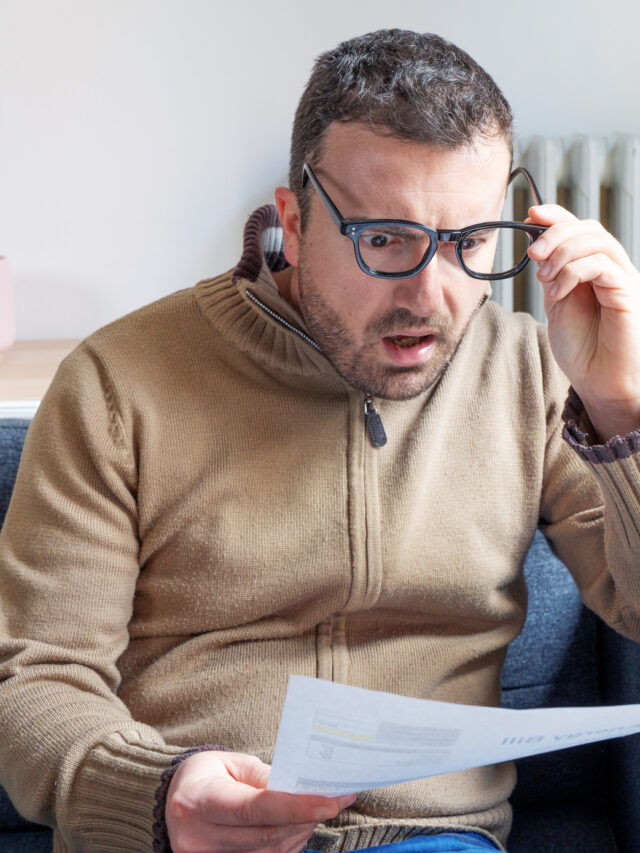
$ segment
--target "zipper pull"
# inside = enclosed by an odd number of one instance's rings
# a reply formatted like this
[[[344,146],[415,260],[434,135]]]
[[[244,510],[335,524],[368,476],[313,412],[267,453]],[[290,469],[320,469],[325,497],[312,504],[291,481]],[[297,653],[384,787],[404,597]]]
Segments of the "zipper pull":
[[[387,436],[380,416],[376,408],[370,395],[365,395],[364,404],[364,410],[365,420],[372,444],[376,447],[383,447],[387,442]]]

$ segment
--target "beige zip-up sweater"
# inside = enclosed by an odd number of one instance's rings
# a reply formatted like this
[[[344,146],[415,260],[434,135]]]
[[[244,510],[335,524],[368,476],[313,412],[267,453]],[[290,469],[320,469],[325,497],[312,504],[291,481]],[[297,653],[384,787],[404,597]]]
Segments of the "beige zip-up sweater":
[[[571,570],[588,605],[624,634],[640,640],[640,433],[591,449],[578,400],[568,409],[569,427],[563,439],[561,413],[568,385],[552,359],[544,329],[524,314],[506,314],[490,300],[480,308],[448,369],[434,388],[409,402],[376,401],[389,442],[374,448],[364,426],[363,397],[342,381],[321,353],[253,300],[303,330],[300,317],[280,298],[258,248],[263,227],[273,225],[272,212],[263,210],[252,221],[239,270],[162,299],[94,333],[64,361],[31,426],[0,549],[0,780],[24,815],[55,826],[57,851],[150,851],[155,793],[163,770],[187,747],[210,742],[270,760],[290,672],[423,698],[484,705],[498,704],[505,647],[521,630],[527,605],[522,563],[538,522]],[[474,828],[506,842],[515,769],[507,763],[369,791],[313,839],[316,846],[340,850],[397,840],[421,827]]]

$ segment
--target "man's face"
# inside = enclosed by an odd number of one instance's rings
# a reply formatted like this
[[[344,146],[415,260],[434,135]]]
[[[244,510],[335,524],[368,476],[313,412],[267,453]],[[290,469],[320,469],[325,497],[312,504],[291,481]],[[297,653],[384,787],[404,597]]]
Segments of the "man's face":
[[[435,256],[423,271],[411,278],[396,280],[375,278],[359,270],[351,240],[340,233],[317,194],[312,190],[309,218],[302,235],[293,235],[286,217],[284,223],[286,252],[293,265],[287,297],[298,307],[312,336],[336,369],[353,387],[376,396],[397,400],[413,398],[435,382],[449,362],[473,314],[487,290],[487,283],[467,276],[458,264],[453,244],[440,243]],[[510,160],[505,140],[479,141],[474,147],[444,151],[379,135],[360,124],[335,124],[327,132],[322,158],[314,172],[346,219],[394,218],[415,221],[436,229],[457,229],[483,221],[498,220],[503,206]]]

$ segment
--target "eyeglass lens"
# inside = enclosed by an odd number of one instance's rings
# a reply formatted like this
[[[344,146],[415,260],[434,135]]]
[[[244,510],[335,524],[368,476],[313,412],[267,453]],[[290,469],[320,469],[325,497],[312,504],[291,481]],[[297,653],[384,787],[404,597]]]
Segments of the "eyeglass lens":
[[[386,225],[382,227],[371,227],[360,233],[358,244],[360,255],[365,264],[373,270],[382,273],[399,273],[411,271],[419,265],[429,250],[431,243],[431,239],[428,233],[410,226],[398,226]]]
[[[511,227],[497,227],[489,229],[483,229],[467,233],[459,245],[463,263],[470,272],[483,274],[504,275],[516,269],[521,262],[525,259],[527,251],[533,239],[526,231]]]

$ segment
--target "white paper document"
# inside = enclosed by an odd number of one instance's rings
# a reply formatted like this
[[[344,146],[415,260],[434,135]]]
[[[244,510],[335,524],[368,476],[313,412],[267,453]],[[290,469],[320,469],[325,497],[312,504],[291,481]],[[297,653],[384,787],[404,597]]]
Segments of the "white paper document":
[[[302,676],[291,676],[280,722],[268,788],[291,793],[312,793],[330,796],[386,786],[406,781],[499,762],[591,742],[640,732],[640,705],[516,710],[435,702],[364,689]]]

